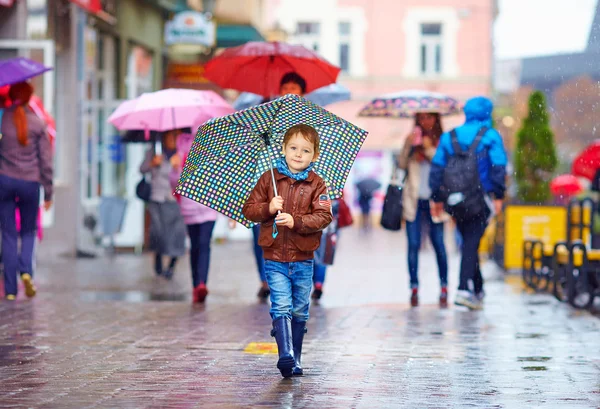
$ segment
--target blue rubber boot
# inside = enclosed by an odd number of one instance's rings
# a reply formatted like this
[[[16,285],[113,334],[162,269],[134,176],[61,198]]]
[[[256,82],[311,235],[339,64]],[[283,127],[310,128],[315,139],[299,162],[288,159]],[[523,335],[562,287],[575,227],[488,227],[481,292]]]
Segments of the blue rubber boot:
[[[301,364],[302,345],[304,336],[307,331],[306,325],[306,321],[300,321],[293,318],[291,323],[292,329],[292,333],[293,349],[295,361],[295,365],[293,369],[293,376],[299,376],[303,375],[303,370]]]
[[[277,363],[277,367],[280,371],[283,377],[287,378],[293,376],[293,369],[295,365],[292,337],[291,320],[286,317],[281,317],[273,320],[273,329],[270,334],[275,337],[278,348],[279,358]]]

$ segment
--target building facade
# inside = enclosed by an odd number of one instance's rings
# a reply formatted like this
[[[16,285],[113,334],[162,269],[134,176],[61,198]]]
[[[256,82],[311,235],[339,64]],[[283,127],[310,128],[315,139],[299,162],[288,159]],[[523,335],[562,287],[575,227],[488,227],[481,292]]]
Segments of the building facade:
[[[317,51],[332,63],[342,67],[342,73],[339,82],[351,88],[353,99],[364,100],[383,94],[409,89],[423,89],[446,93],[461,99],[474,95],[490,95],[491,88],[493,52],[492,27],[497,11],[496,0],[483,0],[467,4],[461,0],[305,0],[301,2],[290,0],[267,0],[267,26],[281,28],[289,34],[288,41],[304,45]]]

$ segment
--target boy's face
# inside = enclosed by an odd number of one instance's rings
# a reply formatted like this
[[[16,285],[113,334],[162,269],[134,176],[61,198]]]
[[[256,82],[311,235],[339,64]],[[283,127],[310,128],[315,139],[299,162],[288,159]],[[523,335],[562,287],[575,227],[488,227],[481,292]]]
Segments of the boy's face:
[[[318,153],[315,152],[313,143],[307,140],[302,133],[297,133],[290,138],[287,143],[283,145],[283,151],[287,165],[292,173],[299,173],[305,170],[310,164],[312,162],[318,158]]]
[[[303,96],[302,89],[299,84],[298,84],[294,82],[288,82],[281,85],[280,90],[280,96],[283,96],[288,94],[292,94],[300,96]]]

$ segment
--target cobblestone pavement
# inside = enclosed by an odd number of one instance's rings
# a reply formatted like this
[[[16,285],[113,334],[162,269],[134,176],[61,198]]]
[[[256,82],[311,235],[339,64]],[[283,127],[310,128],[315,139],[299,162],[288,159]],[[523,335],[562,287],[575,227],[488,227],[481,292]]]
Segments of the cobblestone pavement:
[[[313,305],[303,352],[305,377],[283,380],[275,367],[276,355],[244,352],[251,342],[270,343],[268,305],[255,302],[256,279],[248,243],[231,243],[215,246],[209,298],[205,306],[192,306],[188,301],[189,285],[186,265],[182,263],[175,280],[170,283],[152,276],[149,257],[120,255],[112,260],[67,260],[41,251],[38,279],[40,294],[34,299],[0,304],[0,407],[83,408],[443,408],[455,407],[508,408],[600,408],[600,320],[586,313],[577,312],[545,295],[526,294],[512,277],[506,281],[489,263],[486,268],[488,298],[484,312],[472,312],[453,307],[443,311],[435,306],[438,290],[432,253],[424,252],[422,266],[422,307],[409,308],[404,236],[375,231],[367,242],[354,231],[348,231],[328,280],[323,302]],[[458,258],[451,256],[451,283],[456,283]]]

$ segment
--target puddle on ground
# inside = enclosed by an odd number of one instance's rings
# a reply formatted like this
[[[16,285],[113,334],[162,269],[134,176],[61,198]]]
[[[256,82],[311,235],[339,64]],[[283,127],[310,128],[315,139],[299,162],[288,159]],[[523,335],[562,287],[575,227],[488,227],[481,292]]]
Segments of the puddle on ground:
[[[515,335],[516,339],[536,339],[543,338],[547,336],[547,334],[535,333],[518,333]]]
[[[531,356],[527,357],[517,357],[517,361],[520,362],[546,362],[552,359],[551,357],[539,356]]]
[[[187,301],[188,299],[187,294],[167,293],[168,294],[153,293],[138,291],[85,291],[80,294],[81,300],[89,302],[102,301],[114,301],[135,302],[162,301]]]
[[[549,369],[545,366],[526,366],[521,368],[525,371],[546,371]]]

